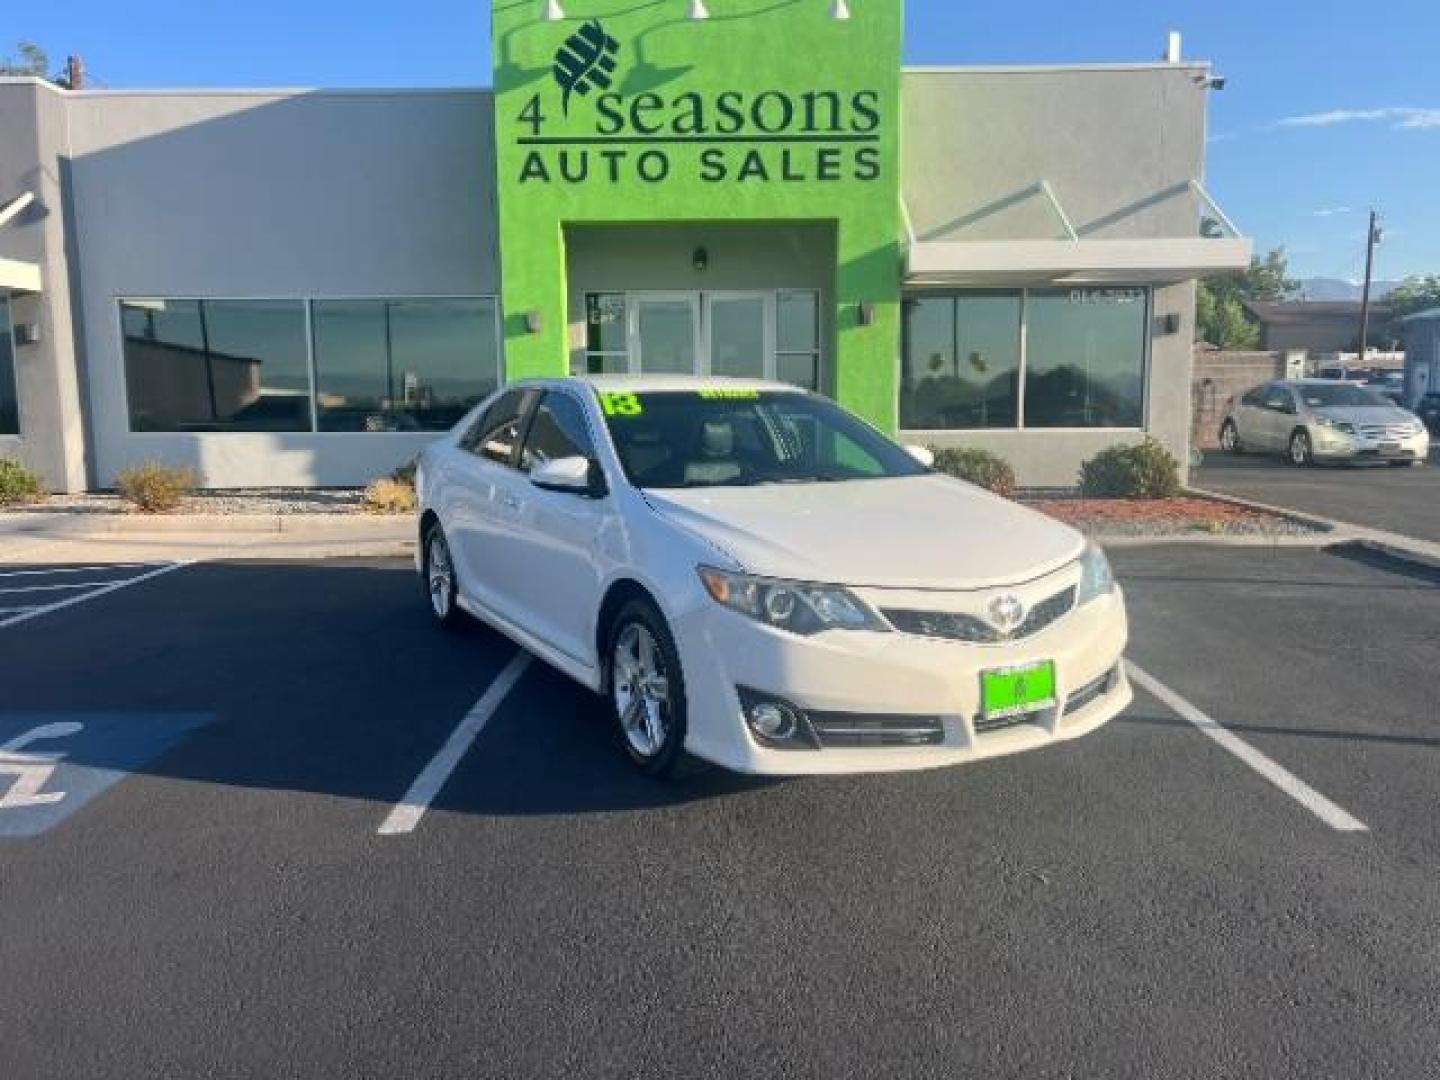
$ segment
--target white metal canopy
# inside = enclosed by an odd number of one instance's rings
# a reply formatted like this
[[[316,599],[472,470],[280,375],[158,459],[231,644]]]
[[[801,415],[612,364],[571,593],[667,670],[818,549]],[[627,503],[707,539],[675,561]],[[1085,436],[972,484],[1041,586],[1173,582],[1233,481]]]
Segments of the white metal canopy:
[[[18,292],[41,292],[41,273],[38,265],[23,261],[0,258],[0,293],[13,291]]]

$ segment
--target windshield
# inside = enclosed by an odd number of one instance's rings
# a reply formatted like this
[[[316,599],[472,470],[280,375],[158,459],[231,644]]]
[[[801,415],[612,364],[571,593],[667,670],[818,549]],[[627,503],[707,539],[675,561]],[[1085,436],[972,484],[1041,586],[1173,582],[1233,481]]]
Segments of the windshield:
[[[1306,406],[1313,408],[1336,407],[1392,407],[1392,403],[1376,393],[1355,385],[1338,383],[1333,385],[1307,384],[1296,387]]]
[[[831,402],[815,396],[796,392],[717,389],[713,390],[599,394],[606,421],[628,480],[640,488],[725,487],[870,479],[920,475],[927,471],[910,454]]]

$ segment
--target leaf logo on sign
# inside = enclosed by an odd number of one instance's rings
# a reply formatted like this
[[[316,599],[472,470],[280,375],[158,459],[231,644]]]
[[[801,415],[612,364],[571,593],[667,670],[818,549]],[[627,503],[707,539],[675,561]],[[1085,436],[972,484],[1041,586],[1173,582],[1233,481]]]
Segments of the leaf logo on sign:
[[[616,68],[619,43],[606,32],[598,19],[592,19],[581,26],[578,31],[566,39],[555,55],[553,74],[563,92],[562,107],[567,116],[571,94],[588,95],[595,86],[607,90],[612,84],[611,75]]]

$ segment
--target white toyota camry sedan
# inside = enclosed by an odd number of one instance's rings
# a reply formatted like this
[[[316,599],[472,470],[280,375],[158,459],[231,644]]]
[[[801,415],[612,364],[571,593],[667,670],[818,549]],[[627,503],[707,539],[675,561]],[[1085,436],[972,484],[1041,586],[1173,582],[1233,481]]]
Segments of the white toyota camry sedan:
[[[928,468],[926,450],[903,448],[823,396],[768,382],[672,377],[601,377],[518,382],[495,394],[424,453],[416,478],[422,514],[418,563],[435,619],[449,628],[469,612],[608,699],[620,747],[642,771],[671,775],[688,754],[741,772],[767,774],[876,772],[941,766],[1033,749],[1090,732],[1117,714],[1132,699],[1122,660],[1128,627],[1121,593],[1102,552],[1066,525]]]

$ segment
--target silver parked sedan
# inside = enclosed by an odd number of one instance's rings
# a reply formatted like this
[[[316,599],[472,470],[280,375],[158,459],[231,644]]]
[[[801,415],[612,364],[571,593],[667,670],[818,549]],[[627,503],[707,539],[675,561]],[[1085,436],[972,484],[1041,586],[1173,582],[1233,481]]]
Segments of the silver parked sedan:
[[[1230,402],[1219,432],[1220,447],[1228,452],[1272,452],[1285,454],[1294,465],[1307,465],[1320,461],[1386,461],[1394,465],[1424,463],[1429,451],[1429,435],[1419,418],[1372,390],[1347,382],[1313,379],[1274,381],[1253,389]]]

